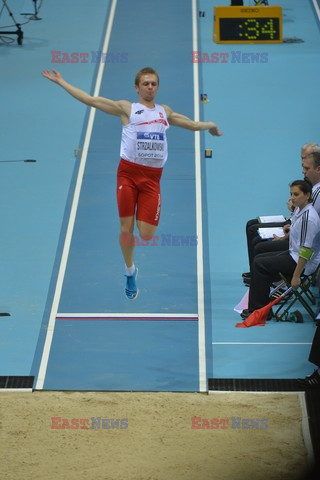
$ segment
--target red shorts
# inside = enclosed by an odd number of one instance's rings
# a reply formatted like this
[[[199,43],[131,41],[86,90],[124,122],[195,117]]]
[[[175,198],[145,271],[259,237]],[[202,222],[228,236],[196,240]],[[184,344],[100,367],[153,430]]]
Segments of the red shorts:
[[[117,175],[117,198],[119,214],[120,217],[128,217],[136,215],[136,219],[154,225],[158,225],[160,217],[161,202],[160,181],[163,169],[141,165],[121,159],[119,165]]]

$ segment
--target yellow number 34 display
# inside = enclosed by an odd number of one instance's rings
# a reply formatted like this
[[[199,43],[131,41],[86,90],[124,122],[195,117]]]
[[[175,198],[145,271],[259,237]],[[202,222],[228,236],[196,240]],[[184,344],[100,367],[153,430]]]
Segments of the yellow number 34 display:
[[[214,8],[214,34],[213,38],[216,43],[242,44],[247,43],[282,43],[282,8],[278,6],[246,7],[228,6],[226,7],[218,6]]]

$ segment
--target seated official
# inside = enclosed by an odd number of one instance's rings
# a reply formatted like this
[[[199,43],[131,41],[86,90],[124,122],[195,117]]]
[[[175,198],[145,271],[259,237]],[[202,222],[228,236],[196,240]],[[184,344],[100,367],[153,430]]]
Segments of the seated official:
[[[302,172],[305,180],[311,183],[312,187],[312,204],[320,217],[320,145],[313,142],[309,143],[305,143],[301,148]],[[242,275],[245,284],[249,286],[254,258],[256,255],[270,251],[284,251],[288,249],[288,235],[287,235],[281,239],[275,239],[272,243],[269,241],[262,241],[258,238],[257,229],[261,226],[256,219],[248,221],[246,229],[248,248],[248,252],[250,272],[247,272]],[[290,226],[285,224],[284,228],[288,233]],[[281,226],[281,224],[270,224],[265,226]]]
[[[259,253],[263,253],[266,251],[272,251],[276,252],[280,251],[284,251],[288,249],[288,241],[289,237],[288,233],[290,226],[290,218],[285,222],[278,222],[262,223],[257,219],[252,219],[247,222],[246,227],[247,247],[248,251],[249,267],[250,271],[242,274],[243,279],[245,283],[249,283],[249,278],[250,280],[255,255]],[[272,227],[283,227],[285,236],[281,238],[276,238],[269,240],[262,240],[258,232],[261,227],[265,228]],[[290,198],[287,205],[291,215],[293,210]]]
[[[295,180],[290,186],[291,199],[294,207],[297,209],[293,218],[290,230],[289,249],[281,253],[268,252],[264,254],[257,255],[254,260],[249,295],[248,309],[243,311],[241,315],[244,319],[255,310],[264,306],[269,302],[270,288],[272,283],[281,279],[279,272],[291,278],[291,287],[296,290],[301,283],[300,276],[304,273],[308,275],[315,271],[320,261],[320,220],[317,212],[310,202],[312,201],[312,187],[309,182],[302,180]]]

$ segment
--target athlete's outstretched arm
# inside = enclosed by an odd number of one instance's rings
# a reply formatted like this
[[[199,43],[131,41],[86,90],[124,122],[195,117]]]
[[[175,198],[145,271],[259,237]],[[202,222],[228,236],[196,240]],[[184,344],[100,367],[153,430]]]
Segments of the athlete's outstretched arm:
[[[190,130],[195,131],[208,130],[211,135],[216,136],[220,136],[224,134],[218,129],[217,125],[213,122],[197,122],[191,119],[186,116],[172,111],[170,107],[163,105],[164,108],[167,114],[168,120],[170,125],[176,126]]]
[[[94,97],[82,90],[72,85],[63,79],[62,75],[55,70],[43,70],[42,75],[46,78],[57,84],[63,88],[71,95],[78,100],[87,105],[101,110],[109,114],[116,115],[122,117],[130,115],[130,102],[123,100],[116,101],[112,100],[102,97]]]

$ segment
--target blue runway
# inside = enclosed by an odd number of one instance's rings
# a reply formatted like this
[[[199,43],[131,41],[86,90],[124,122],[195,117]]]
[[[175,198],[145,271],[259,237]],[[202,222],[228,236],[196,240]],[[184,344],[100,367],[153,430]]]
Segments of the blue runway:
[[[169,144],[182,145],[172,149],[169,162],[162,180],[164,201],[160,228],[150,246],[136,246],[135,262],[139,268],[139,297],[133,304],[124,297],[123,262],[118,244],[118,218],[115,199],[115,178],[119,156],[120,122],[97,111],[94,120],[72,235],[65,271],[60,276],[63,280],[58,309],[59,322],[55,323],[48,365],[43,360],[39,370],[45,369],[45,381],[43,387],[47,389],[158,390],[194,391],[199,389],[197,274],[197,247],[194,148],[194,139],[191,133],[172,130],[169,134]],[[160,11],[151,8],[144,11],[146,26],[143,38],[136,34],[136,26],[127,15],[127,2],[117,1],[108,51],[126,52],[129,62],[104,65],[100,95],[111,98],[126,98],[134,100],[133,75],[141,66],[141,57],[146,65],[151,64],[159,71],[163,70],[174,39],[167,33],[159,36],[156,50],[150,51],[150,44],[143,39],[153,35],[154,26],[171,23],[180,40],[175,46],[175,53],[180,59],[180,76],[189,80],[174,91],[167,78],[161,79],[161,95],[172,108],[193,117],[193,103],[192,64],[188,61],[192,45],[192,33],[191,2],[187,7],[178,1],[174,6],[169,2],[163,2]],[[127,318],[98,321],[95,316],[104,312],[109,313],[136,314],[130,324]],[[158,318],[150,317],[139,321],[140,313],[158,314]],[[177,30],[176,20],[183,10],[183,20]],[[74,318],[60,320],[66,313]],[[193,314],[193,318],[184,318],[181,314]],[[136,3],[136,8],[143,8],[144,2]],[[185,106],[185,98],[190,98],[189,108]],[[80,322],[76,314],[85,315]],[[137,39],[128,44],[128,38]],[[67,348],[71,339],[72,348]],[[69,221],[67,233],[71,230]]]

